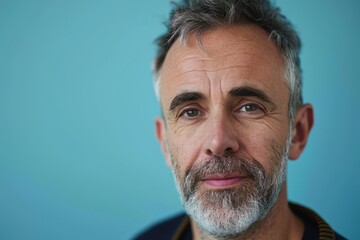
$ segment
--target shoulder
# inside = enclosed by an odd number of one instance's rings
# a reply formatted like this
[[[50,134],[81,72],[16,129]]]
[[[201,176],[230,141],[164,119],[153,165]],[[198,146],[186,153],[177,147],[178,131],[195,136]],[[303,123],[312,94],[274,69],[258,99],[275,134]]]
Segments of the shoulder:
[[[158,240],[160,235],[162,239],[171,239],[181,223],[188,217],[185,213],[181,213],[164,220],[157,223],[153,225],[136,236],[133,240]]]
[[[336,240],[347,240],[347,239],[336,232],[335,231]]]
[[[289,205],[291,209],[303,222],[305,226],[305,229],[304,234],[302,239],[304,240],[311,239],[319,239],[340,240],[345,240],[347,239],[343,237],[332,229],[328,223],[323,219],[317,213],[310,209],[306,207],[293,203],[289,203]]]

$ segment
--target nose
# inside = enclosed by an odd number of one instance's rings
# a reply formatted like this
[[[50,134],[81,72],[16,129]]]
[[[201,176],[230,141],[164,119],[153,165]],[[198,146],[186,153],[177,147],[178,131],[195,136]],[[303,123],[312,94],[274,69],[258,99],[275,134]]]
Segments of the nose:
[[[225,156],[237,151],[239,148],[239,143],[238,139],[237,132],[234,125],[230,121],[223,118],[218,118],[216,119],[211,119],[207,130],[206,128],[205,151],[208,156]]]

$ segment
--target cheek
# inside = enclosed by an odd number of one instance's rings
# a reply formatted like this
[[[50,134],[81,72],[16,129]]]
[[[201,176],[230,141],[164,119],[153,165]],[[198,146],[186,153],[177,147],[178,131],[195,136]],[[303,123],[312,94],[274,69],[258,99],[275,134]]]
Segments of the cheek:
[[[190,169],[198,157],[199,150],[201,145],[200,141],[195,134],[184,134],[184,132],[176,131],[169,131],[168,140],[169,147],[172,155],[172,159],[175,170],[180,171],[182,177],[188,169]]]
[[[280,161],[282,150],[286,143],[286,137],[285,131],[287,130],[281,131],[277,130],[276,132],[274,128],[271,129],[267,128],[261,129],[257,128],[257,130],[248,135],[246,147],[248,153],[252,158],[257,160],[264,168],[267,173],[269,173],[276,163],[275,161]]]

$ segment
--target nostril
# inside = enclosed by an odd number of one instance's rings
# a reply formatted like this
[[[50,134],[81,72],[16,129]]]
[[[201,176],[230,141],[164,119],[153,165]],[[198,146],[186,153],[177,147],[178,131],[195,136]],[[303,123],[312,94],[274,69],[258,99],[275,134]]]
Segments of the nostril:
[[[224,150],[225,151],[219,152],[215,152],[210,149],[208,149],[206,150],[206,154],[210,156],[214,155],[226,157],[232,155],[234,151],[233,150],[231,147],[229,147]]]
[[[209,149],[207,149],[206,152],[206,154],[211,156],[212,154],[213,156],[213,152]]]
[[[225,157],[229,156],[233,153],[233,149],[230,147],[229,147],[225,149],[223,153],[224,158]]]

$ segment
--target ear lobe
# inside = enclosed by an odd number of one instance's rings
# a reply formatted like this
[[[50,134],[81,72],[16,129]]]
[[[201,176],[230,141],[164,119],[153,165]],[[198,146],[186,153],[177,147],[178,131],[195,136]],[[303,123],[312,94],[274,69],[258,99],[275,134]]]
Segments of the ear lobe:
[[[300,108],[296,114],[294,121],[294,125],[293,134],[290,150],[289,155],[289,159],[294,160],[298,158],[300,156],[306,145],[309,135],[314,123],[314,116],[313,109],[312,105],[308,104],[306,104]]]
[[[170,167],[172,167],[170,156],[168,149],[166,138],[166,128],[165,123],[163,118],[159,117],[158,116],[155,120],[155,124],[156,136],[161,148],[163,154],[166,160],[167,165]]]

